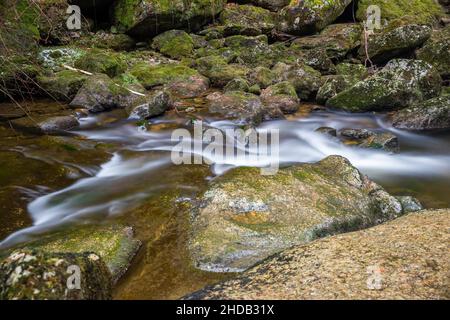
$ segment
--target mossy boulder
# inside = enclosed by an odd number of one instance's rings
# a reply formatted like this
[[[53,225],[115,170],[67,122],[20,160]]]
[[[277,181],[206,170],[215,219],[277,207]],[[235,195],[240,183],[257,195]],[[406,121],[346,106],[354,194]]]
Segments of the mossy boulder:
[[[268,43],[267,35],[253,36],[234,35],[236,36],[231,36],[224,39],[224,50],[228,49],[233,57],[233,61],[240,62],[238,63],[252,67],[261,66],[272,66],[276,58],[276,52]]]
[[[275,83],[276,81],[276,74],[266,67],[260,66],[250,70],[250,71],[247,75],[248,80],[249,80],[252,85],[257,85],[261,88],[263,89]]]
[[[427,62],[431,64],[440,72],[441,76],[445,79],[449,79],[450,77],[450,25],[445,28],[440,30],[434,30],[429,40],[425,43],[423,47],[416,52],[417,58]]]
[[[366,21],[367,9],[370,5],[375,5],[380,8],[382,20],[389,21],[408,16],[414,17],[416,23],[434,24],[445,14],[441,6],[434,0],[397,0],[393,1],[379,0],[358,0],[358,8],[356,14],[356,18],[360,21]]]
[[[315,164],[304,164],[281,169],[274,175],[262,175],[259,168],[237,168],[214,180],[207,191],[199,197],[198,204],[193,210],[192,237],[190,243],[191,256],[198,268],[210,271],[242,271],[273,254],[295,245],[306,243],[321,237],[365,228],[397,217],[402,214],[402,207],[399,201],[362,174],[345,159],[339,156],[330,156]]]
[[[252,4],[255,6],[261,7],[276,12],[278,11],[289,4],[290,0],[238,0],[235,2],[245,4]]]
[[[450,209],[426,210],[409,214],[389,222],[365,230],[328,237],[303,245],[296,246],[271,257],[235,278],[206,288],[185,297],[185,299],[248,300],[307,300],[311,299],[336,300],[448,300],[450,296],[448,289],[448,271],[450,267],[448,252],[448,230],[450,226]]]
[[[118,29],[139,37],[148,37],[156,35],[167,30],[185,28],[194,31],[213,20],[222,10],[227,0],[193,0],[188,2],[181,0],[170,1],[166,0],[117,0],[113,6],[113,20]]]
[[[248,92],[250,87],[248,81],[242,78],[236,78],[227,83],[227,84],[223,89],[224,92],[231,91],[239,91]]]
[[[381,70],[370,77],[339,93],[327,101],[326,105],[331,108],[335,108],[353,112],[358,112],[397,109],[406,107],[418,102],[432,98],[440,94],[441,86],[441,78],[439,74],[430,64],[419,60],[397,59],[391,61]]]
[[[186,79],[182,79],[171,82],[164,87],[174,96],[181,98],[193,98],[201,96],[209,89],[210,83],[209,79],[199,74],[195,74]]]
[[[253,36],[270,33],[276,27],[276,14],[260,7],[249,5],[240,5],[228,3],[220,15],[220,21],[223,26],[223,33],[226,35],[239,35],[237,34]]]
[[[128,84],[110,79],[107,75],[101,74],[95,74],[87,79],[74,98],[69,105],[75,108],[84,108],[94,113],[112,109],[115,108],[124,108],[132,106],[144,97],[144,95],[142,86],[141,88],[141,92],[136,91],[136,85],[130,86],[134,89],[130,89]]]
[[[210,79],[212,85],[216,87],[223,87],[230,81],[236,78],[245,77],[249,70],[246,66],[241,65],[237,64],[228,64],[227,60],[220,56],[216,55],[208,56],[196,59],[195,64],[195,68],[203,75]]]
[[[40,76],[37,79],[38,83],[45,93],[52,97],[62,101],[71,101],[75,96],[78,91],[86,80],[87,76],[79,72],[70,70],[65,70]]]
[[[321,49],[325,51],[330,59],[342,59],[349,53],[359,47],[361,43],[362,28],[360,24],[352,23],[343,23],[341,24],[335,24],[327,26],[320,34],[305,37],[301,37],[294,40],[291,45],[291,48],[298,49],[311,49],[316,50]]]
[[[410,53],[415,49],[423,44],[431,35],[431,28],[425,25],[409,24],[396,26],[394,20],[389,26],[369,36],[367,42],[367,48],[361,47],[359,51],[359,55],[362,61],[368,58],[375,63],[384,63],[396,57],[400,57],[405,54]]]
[[[0,300],[100,300],[111,299],[111,285],[110,272],[101,258],[93,252],[69,253],[44,252],[39,250],[20,249],[13,252],[0,263]],[[68,284],[73,285],[77,283],[70,278],[76,270],[80,271],[80,288],[69,288]]]
[[[302,35],[319,31],[323,29],[328,25],[335,21],[344,11],[347,6],[351,3],[351,0],[292,0],[289,5],[283,8],[279,13],[279,21],[278,28],[284,32],[293,34]]]
[[[128,51],[134,48],[136,43],[135,40],[126,34],[120,33],[110,33],[102,31],[97,31],[99,32],[93,33],[85,34],[74,42],[78,46],[89,48],[109,49],[117,51]]]
[[[264,105],[259,97],[250,93],[238,91],[231,91],[223,93],[217,92],[210,94],[206,97],[208,103],[208,110],[213,115],[219,115],[222,119],[225,118],[233,121],[241,125],[245,125],[256,126],[264,120],[268,120],[276,118],[283,118],[283,115],[281,111],[271,106],[268,107]]]
[[[321,83],[321,76],[320,72],[306,65],[302,64],[286,64],[280,62],[275,65],[272,69],[276,76],[277,82],[285,81],[289,81],[294,87],[296,91],[299,98],[305,100],[312,99],[316,94],[320,87]]]
[[[192,76],[198,75],[197,71],[186,66],[182,64],[176,63],[170,63],[158,64],[152,65],[146,62],[136,63],[130,70],[130,73],[138,79],[146,89],[150,89],[156,86],[166,85],[176,81],[188,80]]]
[[[450,129],[450,95],[444,95],[420,103],[411,107],[400,110],[392,115],[391,119],[393,126],[400,129],[417,130],[425,130]]]
[[[152,42],[152,48],[172,58],[178,59],[189,56],[193,54],[194,46],[194,42],[192,38],[189,34],[184,31],[180,30],[171,30],[163,33],[155,37]]]
[[[124,56],[119,53],[103,50],[97,49],[93,49],[88,51],[74,62],[74,66],[79,69],[87,71],[93,73],[102,73],[106,74],[111,77],[114,77],[124,72],[127,67]]]
[[[269,105],[273,107],[279,108],[283,113],[295,113],[297,110],[298,112],[300,100],[293,85],[287,81],[283,81],[268,87],[261,92],[261,98],[264,104]]]

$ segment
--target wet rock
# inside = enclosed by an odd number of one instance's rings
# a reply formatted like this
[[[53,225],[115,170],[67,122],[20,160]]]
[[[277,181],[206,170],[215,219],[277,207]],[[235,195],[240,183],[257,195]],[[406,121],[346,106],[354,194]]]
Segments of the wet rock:
[[[24,117],[17,119],[11,121],[12,126],[15,128],[33,133],[42,134],[57,134],[69,130],[76,128],[79,124],[79,122],[75,116],[71,115],[56,115],[52,116],[42,116],[30,118],[31,117]]]
[[[439,18],[444,15],[442,8],[433,0],[398,0],[394,1],[374,0],[358,0],[358,8],[356,14],[358,21],[366,21],[367,9],[370,5],[375,5],[379,7],[381,12],[381,16],[384,21],[389,21],[407,16],[411,16],[418,24],[433,24],[438,22]]]
[[[261,92],[261,98],[264,104],[280,109],[284,113],[295,113],[299,108],[300,99],[298,97],[295,89],[293,85],[288,81],[284,81],[268,87]]]
[[[234,120],[243,125],[257,125],[264,120],[268,120],[274,118],[283,118],[282,112],[280,110],[273,107],[268,107],[264,106],[259,97],[254,94],[236,91],[232,91],[224,93],[224,94],[217,92],[211,94],[206,97],[209,103],[208,106],[209,111],[214,114],[218,114],[228,119]]]
[[[124,31],[132,36],[145,37],[153,36],[168,30],[175,29],[188,28],[193,31],[197,30],[202,26],[213,20],[215,16],[221,12],[226,2],[225,0],[193,0],[188,3],[181,0],[176,0],[169,3],[163,0],[149,0],[139,1],[117,0],[113,6],[113,20],[119,31]]]
[[[99,256],[92,252],[74,253],[49,253],[36,250],[22,249],[13,252],[0,263],[0,300],[15,300],[19,299],[40,300],[76,300],[111,299],[111,290],[110,273],[105,264]],[[71,281],[71,276],[75,272],[74,266],[79,267],[81,279],[79,288],[68,288],[68,284],[75,285],[75,281]]]
[[[393,126],[400,129],[420,130],[446,129],[450,128],[450,95],[446,95],[428,100],[408,108],[398,111],[392,115],[391,120]]]
[[[315,96],[321,84],[321,73],[305,65],[301,64],[290,65],[279,62],[272,69],[275,75],[278,82],[285,81],[289,81],[294,87],[297,93],[299,98],[303,100],[307,100]]]
[[[302,35],[319,31],[323,29],[328,25],[335,21],[344,11],[347,6],[351,3],[351,0],[334,0],[330,1],[326,0],[312,1],[297,1],[291,1],[289,5],[283,8],[279,13],[279,23],[278,28],[284,32],[293,34]]]
[[[244,79],[240,78],[236,78],[227,83],[227,85],[223,88],[224,92],[231,91],[237,91],[248,92],[249,90],[249,86],[248,82]]]
[[[361,139],[365,139],[370,137],[374,135],[375,133],[369,130],[365,129],[343,129],[339,131],[339,134],[343,136],[348,138],[360,140]]]
[[[272,11],[278,11],[289,4],[290,0],[239,0],[235,2],[247,4],[248,3],[253,4],[253,5],[268,9]]]
[[[396,59],[389,62],[383,69],[372,76],[339,93],[327,101],[326,106],[353,112],[376,111],[403,108],[413,104],[436,96],[440,93],[441,87],[441,78],[436,70],[429,64],[423,61],[418,60]]]
[[[248,73],[249,69],[244,66],[236,64],[228,64],[226,60],[219,56],[208,56],[197,59],[195,63],[196,65],[196,69],[203,75],[210,79],[212,85],[218,87],[223,87],[230,81],[236,78],[244,78],[247,73]]]
[[[71,101],[75,96],[78,91],[86,80],[87,76],[79,72],[70,70],[64,70],[59,72],[58,72],[40,76],[37,79],[38,83],[45,93],[59,100],[64,101]]]
[[[150,89],[156,86],[166,85],[175,82],[187,81],[190,77],[199,75],[197,71],[186,66],[181,64],[176,63],[160,64],[152,65],[145,62],[141,62],[136,64],[131,68],[130,73],[137,78],[142,85],[147,89]]]
[[[344,137],[344,141],[348,143],[357,145],[358,147],[376,149],[382,149],[389,152],[397,152],[399,148],[398,138],[391,133],[387,132],[375,132],[370,130],[364,129],[343,129],[339,131],[339,136]]]
[[[320,127],[316,129],[315,132],[317,132],[328,135],[334,137],[338,136],[337,135],[337,130],[335,128],[329,127]]]
[[[399,200],[402,206],[404,214],[405,213],[409,213],[418,211],[424,209],[422,205],[419,201],[419,200],[411,196],[397,196],[396,198]]]
[[[224,35],[234,35],[239,34],[253,36],[268,33],[275,28],[276,22],[276,15],[269,11],[260,7],[249,5],[240,5],[228,3],[220,15],[220,20],[224,27]]]
[[[374,34],[368,37],[367,48],[361,47],[359,51],[359,55],[362,61],[367,60],[366,51],[367,49],[368,58],[375,63],[381,63],[386,62],[395,57],[400,57],[404,54],[412,51],[423,44],[431,35],[431,27],[424,25],[410,24],[402,25],[393,21],[389,26]]]
[[[209,189],[200,197],[198,206],[193,210],[193,230],[190,247],[193,260],[200,269],[214,271],[241,271],[273,254],[296,244],[303,244],[320,237],[364,228],[399,216],[402,212],[401,204],[380,187],[366,178],[344,158],[337,156],[331,156],[315,164],[306,164],[280,169],[276,175],[261,175],[259,168],[237,168],[214,180]]]
[[[114,77],[122,73],[126,70],[126,66],[124,58],[120,53],[110,52],[102,50],[96,49],[92,49],[84,55],[77,60],[76,60],[74,64],[76,68],[87,71],[93,73],[102,73],[106,74],[111,77]]]
[[[146,96],[143,103],[140,104],[130,110],[130,116],[141,119],[145,119],[157,116],[162,114],[174,104],[170,95],[167,91],[161,90],[152,93]]]
[[[123,108],[131,106],[138,100],[143,98],[141,94],[134,93],[127,89],[125,84],[115,82],[106,75],[102,74],[96,74],[92,76],[89,76],[70,104],[71,107],[79,108],[78,107],[84,108],[92,112],[99,112],[115,108]]]
[[[305,37],[301,37],[293,41],[291,45],[291,48],[320,50],[325,50],[328,57],[334,59],[342,59],[351,51],[359,47],[361,42],[362,29],[360,25],[355,23],[346,23],[342,24],[335,24],[327,26],[320,34]]]
[[[294,247],[276,255],[253,267],[241,275],[231,280],[211,286],[185,297],[187,299],[403,299],[449,299],[447,270],[450,268],[447,249],[450,212],[446,209],[421,211],[369,229],[325,238],[308,244]]]
[[[210,85],[209,79],[199,74],[197,75],[191,75],[188,79],[184,80],[180,80],[172,82],[166,85],[167,90],[173,95],[178,97],[185,98],[192,98],[200,96],[204,94],[209,88],[209,83]]]
[[[156,50],[172,58],[178,59],[192,55],[194,48],[194,42],[192,38],[189,34],[184,31],[180,30],[169,30],[155,37],[152,41],[151,47]]]
[[[416,54],[417,58],[427,62],[433,65],[439,72],[444,79],[450,78],[450,55],[448,54],[450,51],[450,25],[445,28],[440,30],[434,30],[430,38],[424,45],[421,49],[417,50]]]

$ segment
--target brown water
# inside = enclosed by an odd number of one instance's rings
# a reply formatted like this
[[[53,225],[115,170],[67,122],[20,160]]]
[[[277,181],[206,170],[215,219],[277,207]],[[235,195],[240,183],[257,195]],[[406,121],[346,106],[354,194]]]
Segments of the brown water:
[[[170,134],[172,129],[180,127],[192,130],[192,119],[200,117],[214,127],[230,126],[230,123],[216,122],[203,112],[193,116],[172,112],[147,124],[145,131],[140,121],[128,119],[123,111],[115,111],[84,119],[82,128],[72,136],[56,137],[27,135],[12,129],[7,121],[0,122],[0,239],[9,238],[2,244],[26,240],[33,233],[48,232],[59,227],[54,223],[66,218],[74,224],[87,221],[93,223],[107,219],[118,220],[135,228],[137,237],[143,241],[143,246],[129,271],[121,280],[115,290],[115,299],[160,299],[177,298],[215,282],[228,278],[233,275],[200,271],[192,266],[187,249],[189,234],[189,217],[186,199],[191,199],[207,188],[209,180],[234,165],[259,165],[255,163],[234,162],[229,159],[215,161],[215,165],[172,165],[170,161]],[[384,124],[381,117],[370,115],[351,115],[327,112],[309,113],[309,108],[305,105],[299,113],[285,121],[266,122],[262,127],[280,129],[280,155],[282,163],[305,162],[316,161],[329,154],[341,154],[348,157],[358,168],[396,195],[414,194],[427,208],[450,207],[450,133],[446,132],[419,135],[395,131]],[[399,136],[402,151],[396,156],[380,151],[361,150],[327,141],[324,137],[313,133],[314,129],[325,125],[336,127],[360,127],[391,131]]]

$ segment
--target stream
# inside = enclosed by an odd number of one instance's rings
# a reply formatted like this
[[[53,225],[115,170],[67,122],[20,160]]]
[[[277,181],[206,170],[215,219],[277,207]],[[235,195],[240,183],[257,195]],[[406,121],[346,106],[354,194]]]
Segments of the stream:
[[[3,211],[14,212],[15,226],[10,228],[6,219],[0,221],[3,238],[0,243],[0,248],[5,248],[31,239],[51,230],[78,223],[99,223],[106,220],[117,220],[132,225],[136,230],[136,235],[144,244],[128,273],[122,278],[115,290],[115,298],[155,299],[176,298],[207,285],[232,276],[197,270],[190,265],[186,244],[188,240],[189,220],[178,208],[184,200],[193,198],[207,187],[208,181],[236,166],[265,166],[270,159],[258,159],[250,163],[246,157],[207,157],[213,164],[173,165],[170,154],[176,143],[171,139],[172,129],[183,128],[192,131],[193,120],[173,112],[169,112],[144,124],[128,117],[123,110],[115,110],[82,119],[80,128],[70,133],[69,139],[77,139],[85,143],[92,141],[104,145],[105,154],[79,164],[76,158],[55,161],[51,152],[43,148],[35,149],[35,136],[20,140],[13,146],[2,142],[1,150],[10,157],[20,157],[20,166],[41,177],[31,181],[6,179],[0,171],[0,186],[8,189],[11,183],[16,188],[14,195],[22,196],[20,204],[12,204],[7,196],[0,197],[0,205]],[[416,133],[397,130],[389,126],[383,114],[350,114],[323,110],[311,112],[305,104],[298,113],[283,120],[264,122],[258,127],[258,131],[279,129],[279,166],[318,161],[329,155],[342,155],[361,171],[395,195],[414,195],[427,208],[450,207],[450,132]],[[362,128],[395,134],[399,138],[400,152],[395,154],[380,150],[358,148],[314,131],[323,126],[336,128]],[[206,114],[202,116],[204,128],[224,129],[237,127],[233,122],[215,119]],[[55,182],[48,177],[56,167],[71,167],[72,177],[62,176]]]

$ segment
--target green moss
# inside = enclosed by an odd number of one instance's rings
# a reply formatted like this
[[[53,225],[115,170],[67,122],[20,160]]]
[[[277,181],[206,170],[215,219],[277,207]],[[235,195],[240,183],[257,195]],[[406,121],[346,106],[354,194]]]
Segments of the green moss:
[[[194,42],[191,36],[184,31],[178,30],[171,30],[161,34],[154,38],[152,44],[152,48],[158,50],[162,53],[172,58],[178,59],[192,55],[194,48]]]
[[[88,71],[94,73],[102,73],[106,74],[111,77],[114,77],[124,72],[127,68],[123,54],[97,49],[92,49],[84,55],[75,61],[74,65],[77,68]]]
[[[190,77],[198,74],[195,70],[180,64],[173,63],[169,64],[150,65],[147,63],[138,63],[131,68],[130,73],[138,79],[142,84],[145,88],[149,89],[155,86],[167,84],[175,81],[182,80],[186,80]]]

